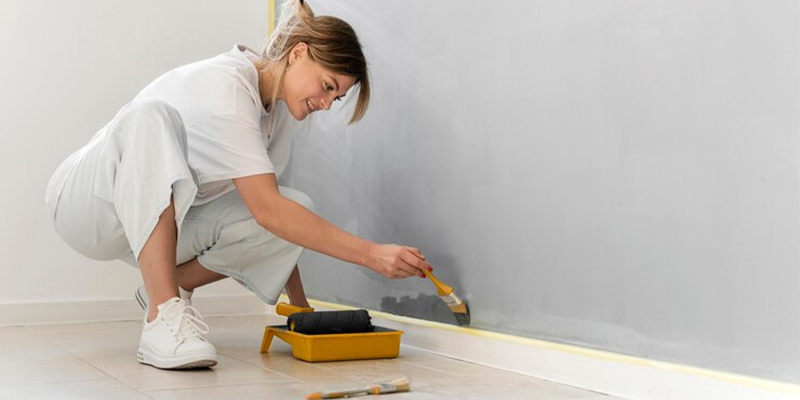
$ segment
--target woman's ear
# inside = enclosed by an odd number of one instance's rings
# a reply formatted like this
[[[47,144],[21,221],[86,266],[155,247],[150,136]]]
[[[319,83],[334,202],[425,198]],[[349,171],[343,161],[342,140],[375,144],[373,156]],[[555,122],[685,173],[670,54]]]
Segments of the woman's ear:
[[[290,62],[294,62],[306,56],[308,51],[308,45],[304,42],[300,42],[295,45],[291,51],[290,56]]]

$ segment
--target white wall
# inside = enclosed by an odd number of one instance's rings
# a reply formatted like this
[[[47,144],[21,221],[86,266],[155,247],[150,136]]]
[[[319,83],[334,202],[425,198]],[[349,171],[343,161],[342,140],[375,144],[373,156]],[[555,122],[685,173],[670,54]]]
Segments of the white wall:
[[[44,202],[44,191],[50,175],[64,157],[81,146],[145,85],[169,69],[227,51],[237,42],[261,47],[267,30],[267,0],[207,1],[177,0],[112,1],[88,0],[65,1],[47,0],[43,1],[5,0],[0,3],[0,86],[2,93],[0,100],[0,180],[4,192],[0,201],[0,306],[23,303],[110,300],[133,300],[133,290],[142,283],[139,271],[121,262],[98,262],[82,257],[61,241],[49,223]],[[198,291],[197,296],[243,294],[247,292],[231,281],[215,283]]]

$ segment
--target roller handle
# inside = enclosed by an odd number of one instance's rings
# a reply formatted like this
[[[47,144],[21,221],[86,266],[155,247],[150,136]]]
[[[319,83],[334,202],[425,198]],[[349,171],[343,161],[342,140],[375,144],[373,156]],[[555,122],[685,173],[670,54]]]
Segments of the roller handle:
[[[285,316],[287,317],[293,314],[301,312],[314,312],[314,308],[308,307],[300,307],[296,306],[283,302],[276,304],[276,313],[279,315]]]

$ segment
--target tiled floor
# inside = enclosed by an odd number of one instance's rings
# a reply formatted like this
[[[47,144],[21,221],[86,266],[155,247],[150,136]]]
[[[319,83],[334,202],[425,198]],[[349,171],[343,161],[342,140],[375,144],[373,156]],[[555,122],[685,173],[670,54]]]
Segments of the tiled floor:
[[[312,364],[293,359],[287,344],[275,338],[269,354],[259,354],[264,325],[282,323],[281,317],[265,316],[206,318],[212,330],[207,336],[218,349],[221,362],[212,369],[185,371],[166,371],[139,364],[134,358],[142,325],[139,321],[0,327],[0,399],[104,399],[210,400],[221,399],[303,399],[306,394],[320,390],[356,387],[375,381],[389,380],[403,375],[411,379],[411,392],[381,396],[388,400],[415,399],[519,399],[534,400],[555,399],[598,400],[620,400],[613,397],[533,378],[447,358],[402,346],[400,357],[392,360],[355,361]]]

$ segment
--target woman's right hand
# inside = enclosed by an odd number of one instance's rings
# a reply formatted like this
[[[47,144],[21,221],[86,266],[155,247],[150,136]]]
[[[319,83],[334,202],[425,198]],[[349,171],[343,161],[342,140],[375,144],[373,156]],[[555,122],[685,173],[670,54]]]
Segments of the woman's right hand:
[[[420,251],[416,248],[391,244],[376,244],[372,249],[370,258],[365,267],[375,270],[383,276],[390,279],[398,279],[410,277],[415,275],[424,278],[425,276],[422,270],[432,271],[432,268]]]

